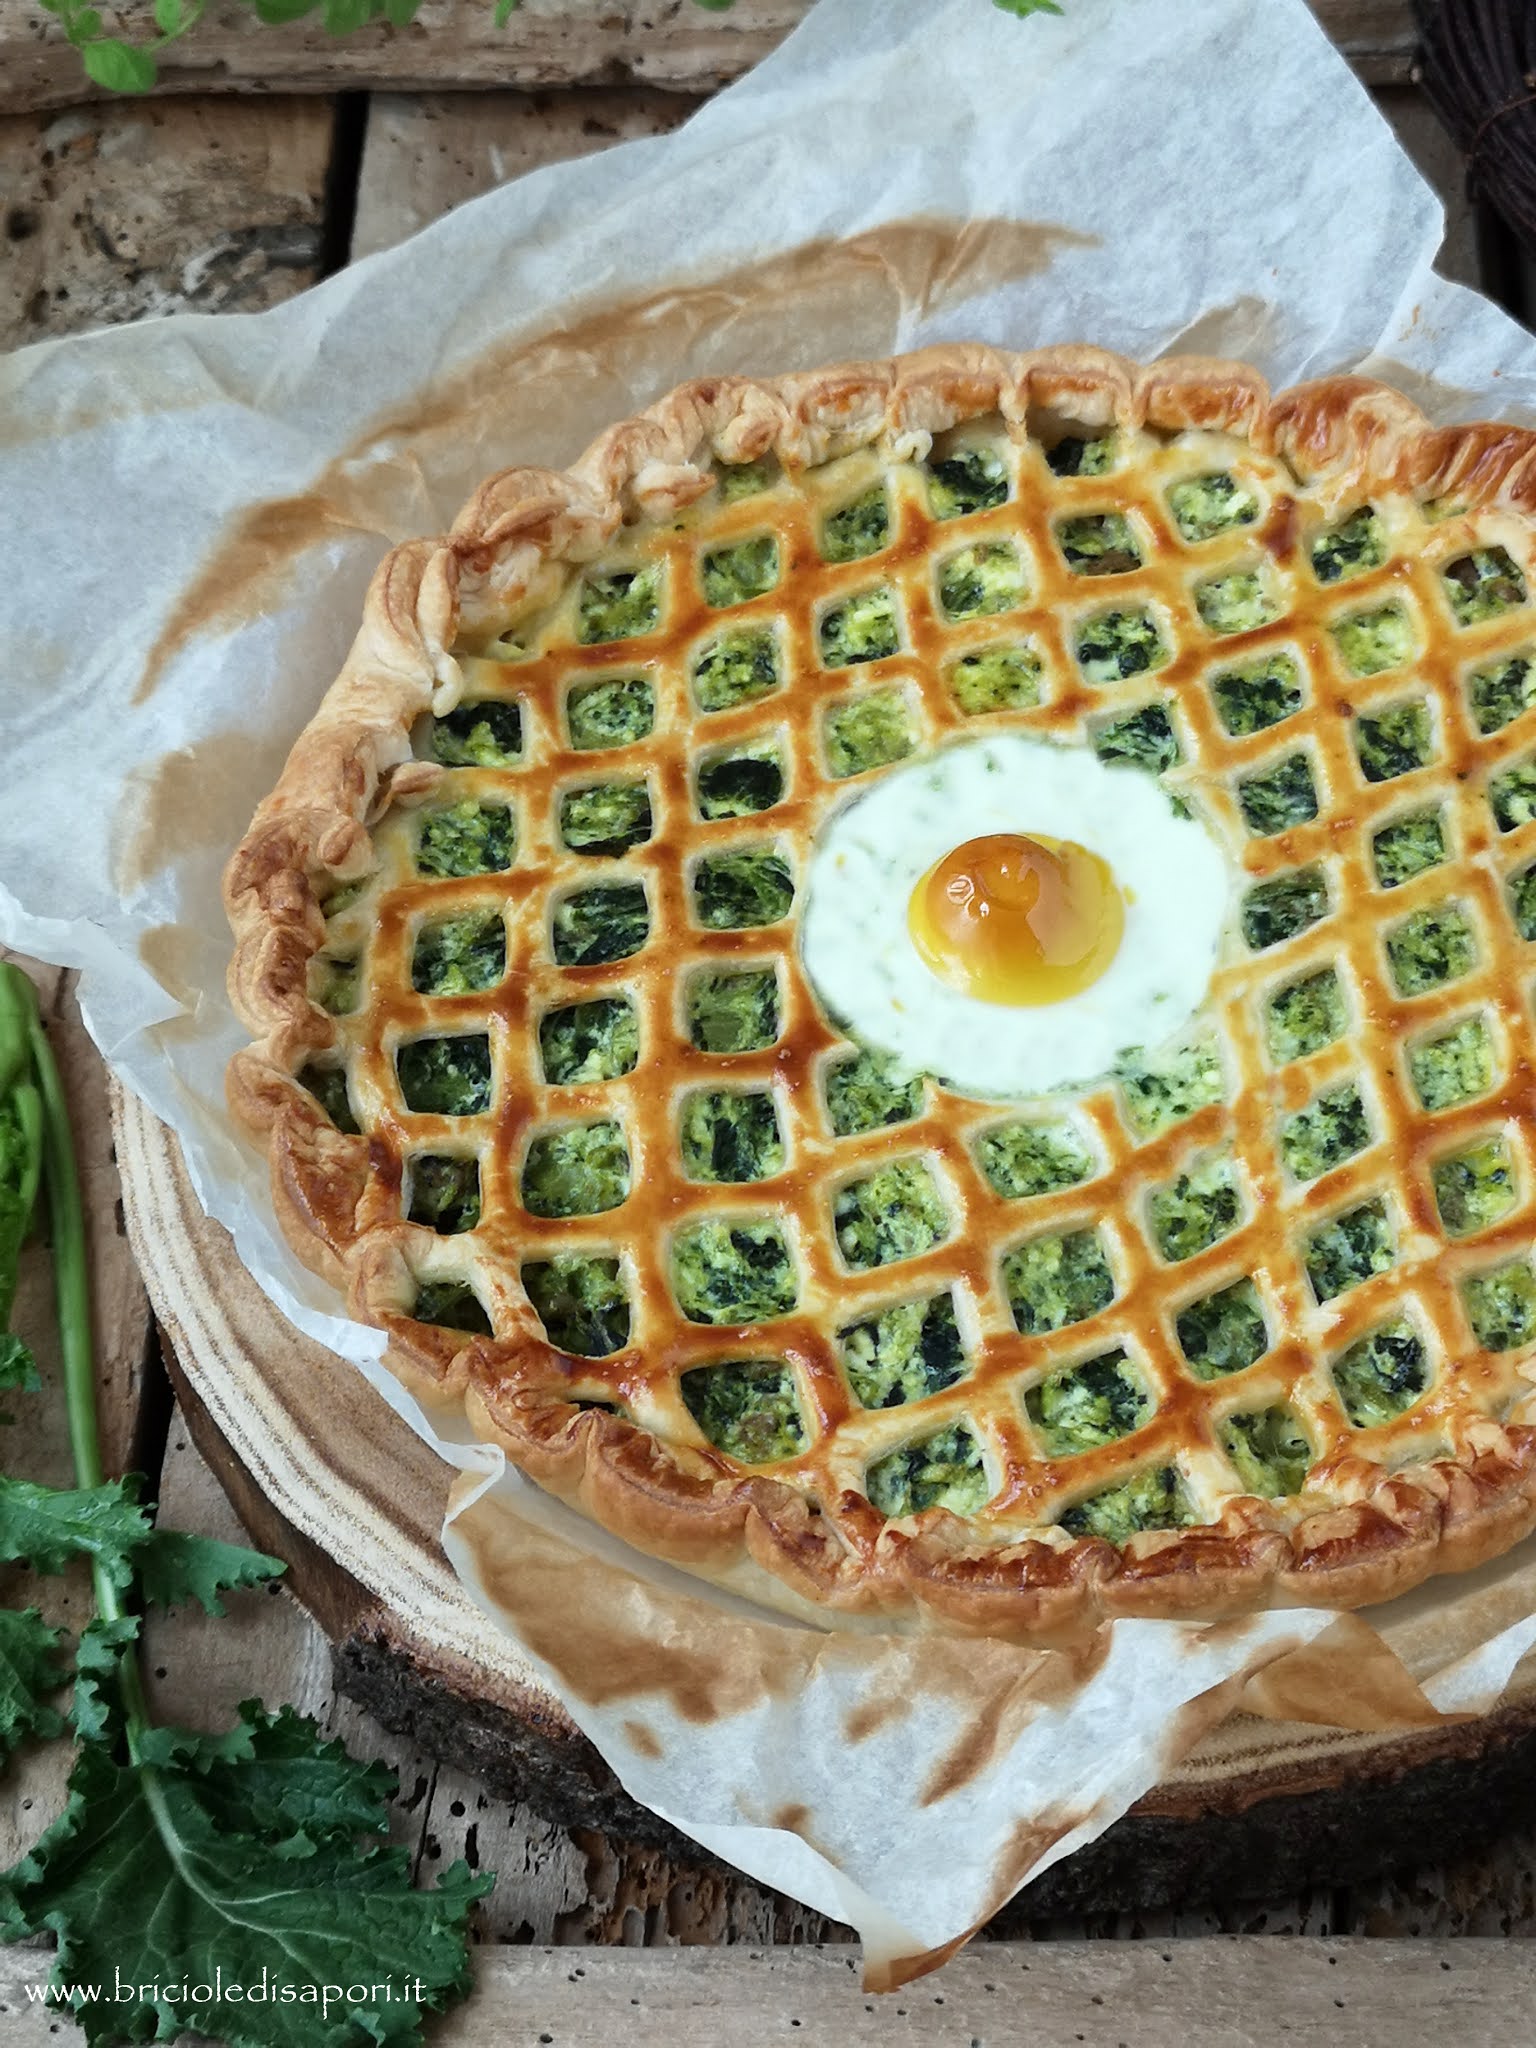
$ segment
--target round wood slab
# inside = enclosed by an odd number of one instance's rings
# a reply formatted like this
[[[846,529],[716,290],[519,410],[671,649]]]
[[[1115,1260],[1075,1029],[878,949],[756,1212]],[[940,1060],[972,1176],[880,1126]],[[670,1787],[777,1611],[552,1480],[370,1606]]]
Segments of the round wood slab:
[[[288,1584],[332,1641],[340,1686],[389,1726],[481,1777],[496,1794],[523,1799],[562,1825],[589,1827],[703,1862],[704,1853],[630,1798],[511,1644],[465,1594],[438,1545],[450,1472],[350,1365],[300,1335],[266,1299],[193,1194],[176,1139],[135,1097],[114,1089],[113,1113],[127,1227],[163,1335],[166,1363],[197,1446],[218,1475],[254,1542],[289,1561]],[[1444,1860],[1536,1814],[1536,1693],[1480,1720],[1403,1738],[1235,1717],[1102,1837],[1031,1885],[1011,1914],[1148,1909],[1357,1881],[1391,1865]]]

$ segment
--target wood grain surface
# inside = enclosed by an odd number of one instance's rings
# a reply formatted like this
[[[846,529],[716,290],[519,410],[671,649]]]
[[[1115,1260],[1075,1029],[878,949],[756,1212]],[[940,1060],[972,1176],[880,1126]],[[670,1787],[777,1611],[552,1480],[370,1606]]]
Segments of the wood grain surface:
[[[725,84],[773,48],[804,14],[810,0],[738,0],[725,12],[684,0],[549,0],[528,0],[498,29],[488,0],[425,0],[414,23],[398,30],[381,21],[343,38],[331,38],[312,20],[265,29],[239,0],[214,0],[194,32],[161,52],[160,77],[163,92],[331,92],[344,88],[488,90],[632,83],[698,93]],[[0,0],[0,113],[65,105],[96,95],[56,22],[32,0]],[[1308,0],[1318,17],[1364,78],[1373,83],[1407,82],[1415,43],[1410,0]],[[143,39],[144,10],[123,4],[100,10],[107,29]],[[866,0],[874,27],[880,0]]]

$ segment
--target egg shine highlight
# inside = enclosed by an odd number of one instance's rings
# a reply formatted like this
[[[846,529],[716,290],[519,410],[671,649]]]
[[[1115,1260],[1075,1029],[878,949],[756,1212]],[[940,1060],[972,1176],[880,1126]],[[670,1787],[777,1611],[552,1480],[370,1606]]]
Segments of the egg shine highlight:
[[[907,917],[913,944],[930,970],[948,985],[977,1000],[1018,1008],[1056,1003],[1091,987],[1113,962],[1124,933],[1125,905],[1107,861],[1073,841],[1006,832],[985,835],[957,845],[931,865],[912,891]]]

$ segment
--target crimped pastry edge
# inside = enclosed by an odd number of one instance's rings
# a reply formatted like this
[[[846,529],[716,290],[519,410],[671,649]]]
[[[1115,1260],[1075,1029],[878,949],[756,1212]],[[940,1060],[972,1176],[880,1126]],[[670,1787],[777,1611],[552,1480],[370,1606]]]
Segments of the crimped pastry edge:
[[[1530,515],[1536,510],[1536,434],[1492,423],[1435,429],[1402,393],[1360,377],[1328,377],[1275,394],[1249,365],[1207,357],[1173,358],[1144,367],[1097,348],[1072,345],[1016,354],[977,344],[950,344],[886,361],[855,362],[775,379],[696,379],[599,436],[568,471],[510,468],[485,481],[443,537],[396,546],[375,572],[354,646],[225,870],[224,899],[235,939],[228,991],[254,1042],[229,1063],[228,1100],[237,1122],[268,1149],[275,1213],[298,1256],[345,1290],[352,1315],[387,1332],[394,1368],[463,1400],[472,1427],[544,1487],[640,1548],[798,1615],[1053,1641],[1119,1615],[1215,1618],[1274,1605],[1363,1606],[1496,1557],[1536,1526],[1536,1426],[1486,1422],[1470,1455],[1393,1472],[1356,1460],[1349,1498],[1290,1522],[1252,1496],[1234,1500],[1211,1525],[1133,1535],[1122,1548],[1095,1537],[977,1545],[971,1524],[939,1508],[891,1525],[856,1551],[797,1490],[706,1450],[667,1444],[623,1417],[574,1409],[561,1391],[580,1365],[544,1342],[469,1337],[412,1322],[408,1248],[420,1228],[404,1223],[357,1228],[369,1168],[368,1139],[338,1133],[293,1073],[332,1041],[334,1023],[307,995],[308,964],[325,940],[317,888],[358,878],[370,867],[370,825],[438,773],[411,757],[415,719],[458,701],[459,673],[451,649],[462,625],[505,613],[550,564],[591,560],[629,519],[670,515],[710,488],[713,463],[778,455],[788,468],[807,466],[882,440],[894,457],[921,458],[936,433],[995,412],[1017,433],[1042,410],[1091,426],[1232,432],[1280,459],[1330,502],[1385,486]]]

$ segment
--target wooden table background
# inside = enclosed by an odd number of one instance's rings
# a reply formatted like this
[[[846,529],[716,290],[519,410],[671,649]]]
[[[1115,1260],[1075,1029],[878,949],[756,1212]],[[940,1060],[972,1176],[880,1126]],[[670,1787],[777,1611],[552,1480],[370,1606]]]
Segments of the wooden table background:
[[[544,0],[495,38],[469,0],[437,6],[433,35],[376,31],[334,46],[318,30],[252,31],[242,10],[217,6],[166,74],[175,96],[81,104],[77,61],[42,15],[0,0],[0,110],[0,161],[0,347],[173,312],[262,310],[528,168],[676,126],[710,90],[764,52],[803,11],[804,0],[744,0],[732,15],[707,14],[682,0],[598,9],[595,0]],[[752,1999],[751,2040],[779,2032],[816,1979],[759,1947],[830,1943],[816,1968],[837,1968],[847,2041],[867,2038],[846,1929],[743,1878],[542,1820],[381,1728],[336,1692],[324,1636],[284,1591],[232,1596],[232,1620],[155,1616],[147,1629],[146,1664],[155,1711],[180,1723],[217,1725],[242,1696],[292,1702],[401,1775],[392,1824],[424,1875],[457,1856],[500,1873],[476,1929],[497,1956],[463,2038],[524,2039],[505,2017],[546,1994],[563,2018],[558,2040],[611,2039],[645,2012],[659,2028],[679,1992],[652,1963],[626,1977],[616,1957],[578,1957],[584,1945],[749,1944],[755,1990],[710,1964],[691,2009],[730,2012],[720,2035],[745,2042],[742,1998]],[[1162,1984],[1173,1940],[1233,1933],[1316,1935],[1304,1984],[1288,1964],[1274,1978],[1292,1988],[1287,2023],[1302,2040],[1342,2027],[1339,1968],[1358,1984],[1455,1986],[1462,2038],[1513,2039],[1515,2001],[1536,1983],[1510,1949],[1380,1946],[1365,1953],[1341,1937],[1509,1936],[1536,1932],[1536,1838],[1515,1834],[1475,1859],[1442,1867],[1427,1842],[1423,1866],[1367,1886],[1160,1914],[1039,1923],[1015,1906],[996,1929],[1032,1940],[1146,1942],[1143,1958],[1059,1950],[1030,1977],[1037,2039],[1071,2038],[1095,2003],[1145,2017],[1144,2039],[1234,2039],[1221,2031],[1223,1958],[1252,1950],[1185,1948],[1210,1996],[1209,2035],[1177,2017],[1194,1993]],[[35,968],[74,1099],[94,1239],[107,1467],[145,1471],[168,1524],[238,1538],[238,1524],[176,1413],[146,1302],[123,1236],[101,1066],[80,1025],[66,975]],[[1465,199],[1460,162],[1411,82],[1407,0],[1314,0],[1449,211],[1444,268],[1522,309],[1529,278],[1505,232]],[[866,2023],[883,2037],[978,2040],[994,1985],[981,1946],[959,1966]],[[53,1744],[0,1780],[0,1868],[33,1839],[60,1804],[69,1751]],[[6,1436],[5,1457],[32,1477],[63,1481],[69,1466],[60,1401],[44,1399]],[[15,1957],[0,1972],[0,2013],[17,2044],[47,2038],[50,2022],[14,2002],[26,1965]],[[47,1262],[29,1253],[18,1321],[46,1361]],[[433,78],[479,91],[333,89],[339,82],[419,86]],[[84,1583],[63,1584],[59,1617],[78,1621],[89,1599]],[[571,1951],[569,1968],[549,1954],[517,1966],[516,1945]],[[1460,1957],[1480,1958],[1474,1996]]]

